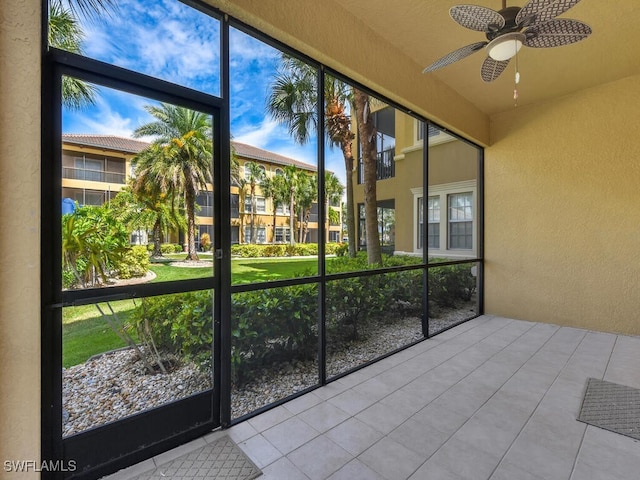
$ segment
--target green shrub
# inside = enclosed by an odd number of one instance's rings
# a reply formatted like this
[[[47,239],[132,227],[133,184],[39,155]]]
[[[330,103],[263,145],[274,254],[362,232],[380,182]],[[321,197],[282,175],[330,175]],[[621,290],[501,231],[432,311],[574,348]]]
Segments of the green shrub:
[[[315,358],[317,351],[317,288],[312,285],[299,285],[287,287],[241,293],[233,296],[232,301],[233,322],[232,327],[232,369],[234,381],[240,383],[250,380],[257,369],[271,363],[298,360],[309,360]]]
[[[428,268],[428,285],[430,304],[445,308],[455,308],[456,304],[461,301],[469,301],[476,290],[477,286],[477,282],[471,271],[473,264],[459,264],[455,265]]]
[[[161,244],[161,250],[162,254],[168,254],[179,253],[183,252],[184,249],[183,249],[182,245],[178,244],[168,243],[163,243],[165,244]],[[153,249],[153,245],[151,245],[151,249]]]
[[[121,279],[128,279],[134,277],[144,276],[149,269],[150,263],[148,251],[145,246],[134,246],[129,249],[119,261],[115,263],[114,268],[116,272],[116,276]]]
[[[202,360],[210,356],[213,337],[212,315],[213,301],[211,292],[206,290],[186,293],[144,298],[141,302],[132,312],[130,319],[132,326],[138,334],[138,338],[145,338],[146,329],[145,324],[147,324],[155,345],[160,349],[183,356],[190,359]]]
[[[326,245],[327,249],[326,250],[327,253],[330,253],[328,248],[331,244],[331,250],[333,250],[331,253],[335,254],[337,256],[346,256],[348,252],[348,244],[346,243],[332,243]]]

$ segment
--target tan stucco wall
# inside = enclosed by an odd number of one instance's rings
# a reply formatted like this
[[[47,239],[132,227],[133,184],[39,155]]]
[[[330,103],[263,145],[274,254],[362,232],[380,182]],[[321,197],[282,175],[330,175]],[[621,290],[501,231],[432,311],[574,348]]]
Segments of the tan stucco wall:
[[[640,103],[640,76],[635,76],[542,104],[513,110],[493,117],[491,127],[493,145],[485,151],[486,167],[486,288],[485,307],[487,312],[512,317],[608,331],[640,334],[640,123],[637,116]]]
[[[482,144],[487,144],[489,139],[488,117],[469,102],[434,77],[421,74],[423,67],[413,62],[401,51],[384,42],[377,34],[341,7],[338,0],[288,0],[204,0],[208,3],[316,59],[409,109],[439,122],[444,126]]]
[[[40,259],[39,251],[40,231],[40,57],[39,45],[40,25],[40,2],[32,0],[3,0],[0,10],[0,87],[4,99],[0,104],[0,211],[0,459],[0,478],[37,478],[37,474],[7,474],[4,469],[4,460],[39,460],[40,442],[40,305],[39,281]]]

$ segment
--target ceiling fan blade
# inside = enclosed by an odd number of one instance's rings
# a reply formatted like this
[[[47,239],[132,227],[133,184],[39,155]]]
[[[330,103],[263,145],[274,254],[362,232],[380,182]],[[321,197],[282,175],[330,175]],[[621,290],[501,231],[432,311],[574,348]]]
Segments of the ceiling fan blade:
[[[505,20],[503,16],[494,10],[484,7],[473,5],[458,5],[451,7],[449,13],[452,19],[462,26],[469,29],[483,32],[500,30],[505,24]]]
[[[577,4],[581,0],[530,0],[519,12],[515,20],[517,25],[527,26],[548,21],[560,15]]]
[[[588,37],[592,32],[591,28],[586,24],[576,20],[566,19],[555,19],[542,23],[536,24],[527,29],[525,33],[526,37],[524,45],[536,48],[546,48],[566,45],[580,41]]]
[[[488,83],[498,78],[505,69],[509,63],[509,58],[508,60],[500,61],[495,60],[491,57],[487,57],[484,61],[481,68],[481,74],[482,80]]]
[[[483,40],[483,42],[479,42],[465,46],[454,51],[437,60],[423,70],[423,73],[428,73],[451,64],[468,56],[481,49],[489,43]]]

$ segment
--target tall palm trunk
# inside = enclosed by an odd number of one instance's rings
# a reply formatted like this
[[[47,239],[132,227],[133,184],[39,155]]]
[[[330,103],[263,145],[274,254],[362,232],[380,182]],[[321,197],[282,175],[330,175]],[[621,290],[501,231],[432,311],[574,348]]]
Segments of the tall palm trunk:
[[[348,249],[349,257],[355,258],[357,252],[356,243],[355,209],[354,201],[353,182],[354,159],[352,152],[352,145],[351,141],[343,143],[342,148],[345,160],[346,174],[346,222],[348,242]]]
[[[163,256],[161,248],[162,233],[161,228],[161,223],[159,219],[154,222],[153,229],[152,228],[154,245],[153,250],[152,257],[158,257]]]
[[[192,180],[188,179],[185,185],[185,206],[187,218],[187,255],[186,260],[199,261],[199,258],[197,254],[195,243],[195,189],[193,185]]]
[[[377,162],[376,133],[369,105],[369,95],[357,89],[354,89],[356,111],[360,144],[363,158],[364,182],[365,224],[368,264],[382,264],[382,259],[378,228],[377,207],[377,194],[376,190],[377,176],[376,166]]]
[[[257,241],[256,237],[255,218],[255,211],[257,206],[256,203],[255,190],[255,186],[251,184],[250,190],[251,212],[250,223],[251,221],[251,243],[256,245]]]
[[[295,194],[295,190],[292,185],[290,189],[289,198],[290,206],[290,216],[289,220],[290,234],[290,245],[295,245],[295,241],[294,237],[295,231],[295,200],[294,202]]]

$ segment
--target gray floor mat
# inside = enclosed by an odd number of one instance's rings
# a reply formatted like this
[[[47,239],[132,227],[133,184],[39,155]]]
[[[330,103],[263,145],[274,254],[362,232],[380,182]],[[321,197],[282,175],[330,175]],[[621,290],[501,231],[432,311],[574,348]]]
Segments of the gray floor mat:
[[[240,449],[229,437],[225,435],[217,440],[198,449],[159,466],[155,469],[136,476],[134,480],[177,479],[185,480],[198,479],[252,480],[262,474],[260,470]]]
[[[580,413],[576,419],[585,423],[640,440],[640,389],[630,387],[592,378],[588,378]]]

